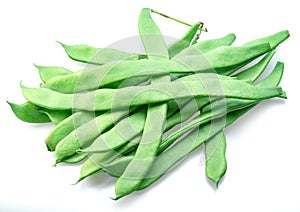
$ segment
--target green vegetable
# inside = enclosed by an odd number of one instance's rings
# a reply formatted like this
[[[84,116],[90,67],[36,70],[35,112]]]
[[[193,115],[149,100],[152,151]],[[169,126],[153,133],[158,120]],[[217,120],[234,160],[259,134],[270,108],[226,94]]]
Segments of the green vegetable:
[[[59,163],[79,164],[83,161],[78,182],[97,173],[104,172],[117,179],[115,186],[115,199],[119,199],[136,191],[144,189],[154,183],[193,151],[203,144],[205,145],[206,165],[206,176],[218,186],[227,169],[226,152],[226,140],[224,129],[260,102],[274,97],[287,98],[285,93],[279,85],[284,69],[283,63],[279,62],[268,76],[259,82],[255,82],[266,70],[275,52],[275,48],[289,37],[289,32],[285,30],[272,35],[253,40],[239,47],[230,45],[237,39],[233,33],[220,38],[203,41],[200,38],[201,32],[208,32],[203,23],[199,22],[193,25],[148,8],[143,8],[139,18],[139,32],[146,54],[126,52],[110,48],[97,48],[86,45],[78,45],[70,46],[60,43],[70,58],[81,62],[97,65],[93,67],[73,72],[65,68],[56,66],[37,66],[41,80],[40,88],[32,88],[20,85],[27,102],[20,105],[8,102],[14,114],[23,121],[33,123],[53,122],[56,126],[51,130],[46,139],[46,145],[49,151],[54,151],[56,159],[55,166]],[[151,17],[151,12],[189,26],[187,33],[167,46],[160,30]]]

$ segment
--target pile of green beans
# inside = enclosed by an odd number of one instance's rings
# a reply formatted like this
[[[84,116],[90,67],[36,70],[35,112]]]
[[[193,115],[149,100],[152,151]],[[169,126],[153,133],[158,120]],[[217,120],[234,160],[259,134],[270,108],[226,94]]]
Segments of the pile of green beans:
[[[285,64],[278,61],[267,77],[257,82],[257,80],[268,67],[278,45],[289,37],[289,32],[285,30],[272,35],[254,40],[237,47],[231,46],[236,37],[233,33],[220,38],[202,41],[198,39],[201,32],[206,31],[201,23],[192,24],[184,36],[173,43],[167,45],[158,27],[151,17],[151,12],[161,14],[146,7],[141,12],[138,23],[139,32],[146,54],[130,53],[108,48],[97,48],[86,45],[78,45],[70,46],[60,43],[70,58],[76,61],[96,66],[74,72],[62,67],[52,66],[36,66],[42,82],[38,88],[25,87],[21,82],[22,93],[27,100],[24,104],[8,103],[16,116],[23,121],[31,123],[44,123],[51,122],[56,125],[49,133],[46,139],[47,150],[54,152],[56,157],[55,165],[61,163],[82,164],[79,181],[98,173],[104,173],[117,178],[114,199],[118,199],[138,190],[145,189],[161,177],[193,151],[205,144],[206,165],[206,176],[218,186],[227,169],[226,153],[226,139],[223,129],[232,123],[263,100],[276,97],[286,99],[286,93],[279,87]]]

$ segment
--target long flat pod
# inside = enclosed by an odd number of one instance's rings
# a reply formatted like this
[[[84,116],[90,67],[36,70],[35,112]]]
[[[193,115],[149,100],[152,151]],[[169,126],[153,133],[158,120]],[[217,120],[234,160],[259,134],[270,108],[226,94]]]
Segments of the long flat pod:
[[[46,139],[46,145],[49,151],[53,151],[55,150],[58,143],[69,134],[77,128],[91,120],[95,117],[95,114],[92,112],[83,111],[79,111],[72,114],[72,115],[65,119],[52,129],[49,133]]]
[[[244,99],[262,99],[274,97],[281,95],[283,92],[281,88],[259,88],[238,80],[232,79],[221,79],[216,75],[211,75],[211,78],[207,77],[205,81],[178,81],[166,83],[158,83],[144,86],[140,86],[138,90],[134,87],[129,87],[118,89],[101,89],[99,90],[76,94],[64,94],[44,88],[31,88],[21,85],[24,97],[35,104],[45,108],[63,110],[74,109],[96,111],[124,108],[152,103],[156,103],[163,102],[175,99],[198,96],[224,97],[228,97]],[[214,90],[210,89],[208,94],[206,89],[215,87],[216,85],[220,85],[222,89],[218,89]],[[238,87],[241,89],[236,89]]]
[[[66,52],[69,57],[74,60],[81,62],[93,64],[102,65],[109,62],[116,60],[136,60],[143,57],[144,56],[140,55],[133,53],[129,53],[115,49],[109,48],[97,48],[87,45],[72,45],[74,46],[64,44],[60,42],[59,42],[62,46]]]
[[[177,41],[176,41],[168,46],[168,51],[170,59],[182,51],[190,45],[192,41],[195,36],[195,35],[199,29],[200,25],[200,23],[197,23],[192,26],[191,27],[187,33],[180,39]]]
[[[226,147],[226,140],[225,135],[223,131],[221,131],[214,136],[206,142],[205,143],[205,155],[206,159],[205,164],[206,162],[206,173],[207,177],[215,183],[217,187],[221,179],[224,175],[226,171],[227,167],[227,163],[225,155]]]
[[[162,104],[149,104],[148,106],[146,119],[142,135],[133,159],[128,165],[121,177],[117,181],[115,185],[115,200],[131,193],[136,190],[151,167],[153,162],[162,138],[164,126],[167,116],[167,103]],[[159,29],[152,19],[151,17],[149,8],[143,8],[140,14],[139,21],[139,30],[141,38],[149,60],[169,60],[169,53],[167,47]],[[151,84],[168,82],[172,79],[167,75],[166,76],[156,77],[152,77]]]
[[[25,122],[34,123],[44,123],[51,122],[50,118],[45,114],[44,114],[39,111],[40,107],[28,102],[21,104],[17,104],[7,101],[7,102],[10,106],[16,117]]]
[[[245,47],[259,44],[267,42],[270,44],[271,49],[274,49],[289,37],[290,35],[288,30],[285,30],[278,32],[269,36],[263,37],[246,43],[242,46],[246,46]]]
[[[64,68],[65,67],[51,66],[39,66],[35,65],[35,67],[39,70],[39,74],[42,81],[45,83],[54,78],[59,76],[66,75],[73,73],[73,72],[68,69]]]
[[[70,116],[71,114],[71,110],[51,110],[37,106],[30,102],[27,102],[22,104],[18,104],[7,101],[15,115],[21,120],[25,122],[32,123],[45,123],[52,122],[57,125],[58,124],[66,118]]]

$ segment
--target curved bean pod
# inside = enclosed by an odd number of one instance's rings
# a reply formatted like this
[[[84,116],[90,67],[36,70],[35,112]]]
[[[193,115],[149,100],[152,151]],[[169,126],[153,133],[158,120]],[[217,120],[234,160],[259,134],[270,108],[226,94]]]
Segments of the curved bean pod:
[[[170,59],[188,47],[191,43],[195,35],[199,29],[200,25],[200,23],[197,23],[193,25],[189,30],[182,38],[168,46],[168,51]]]
[[[15,115],[21,120],[25,122],[34,123],[44,123],[51,122],[50,118],[45,114],[44,114],[39,111],[40,107],[37,106],[29,102],[22,104],[21,105],[17,104],[7,101]]]
[[[59,142],[74,130],[83,124],[84,124],[91,120],[95,117],[95,113],[89,112],[80,111],[73,114],[61,122],[49,132],[45,142],[46,142],[47,149],[50,151],[54,151]]]
[[[256,45],[261,44],[267,42],[269,43],[272,50],[274,49],[280,44],[287,39],[290,35],[288,30],[284,30],[269,36],[261,38],[248,42],[242,46],[244,46],[244,47]]]
[[[227,167],[226,156],[225,158],[226,144],[226,140],[225,135],[223,131],[221,131],[214,136],[206,142],[205,143],[206,166],[206,173],[207,177],[215,183],[217,188],[221,179],[224,175],[226,171]]]
[[[68,69],[62,67],[52,66],[39,66],[35,65],[35,67],[39,70],[39,74],[42,81],[45,83],[52,79],[53,78],[58,77],[56,76],[60,76],[67,75],[73,73],[73,72]]]
[[[102,65],[109,62],[113,61],[128,60],[137,60],[143,58],[145,56],[132,53],[129,53],[122,51],[110,48],[97,48],[86,45],[78,45],[70,46],[59,42],[69,57],[74,60],[77,61],[91,64]]]
[[[142,135],[133,159],[128,165],[124,172],[117,181],[115,185],[116,200],[131,193],[136,190],[146,174],[150,169],[159,146],[161,142],[164,126],[167,116],[167,103],[158,105],[149,104],[148,106],[146,119]],[[139,23],[139,30],[141,38],[149,60],[169,60],[169,55],[167,47],[159,29],[152,19],[151,17],[149,8],[145,8],[140,12]],[[166,82],[170,81],[170,76],[165,76],[152,78],[151,84],[155,84],[161,82]],[[139,169],[138,173],[136,170],[137,166]]]
[[[124,108],[152,103],[165,102],[170,100],[196,96],[227,97],[246,99],[261,99],[275,97],[283,94],[282,88],[259,88],[238,80],[221,79],[216,75],[210,75],[213,77],[205,79],[205,84],[201,81],[178,81],[167,83],[158,83],[150,85],[142,86],[138,90],[134,87],[129,87],[118,89],[101,89],[99,90],[76,94],[63,94],[44,88],[29,88],[22,85],[21,86],[24,96],[30,101],[39,106],[51,109],[64,110],[77,109],[82,110],[97,111]],[[222,85],[222,90],[211,90],[207,93],[206,89],[216,87],[216,85]],[[203,76],[207,75],[209,74],[203,74]],[[236,89],[238,86],[240,89]]]

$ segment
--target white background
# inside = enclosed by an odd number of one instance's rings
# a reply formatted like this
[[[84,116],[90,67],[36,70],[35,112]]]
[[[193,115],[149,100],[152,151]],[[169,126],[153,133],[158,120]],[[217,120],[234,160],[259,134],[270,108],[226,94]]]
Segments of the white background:
[[[282,1],[237,1],[231,0],[215,1],[188,0],[180,1],[115,1],[64,1],[12,0],[0,2],[0,56],[1,60],[0,97],[0,211],[176,211],[300,211],[300,180],[299,99],[299,86],[300,82],[299,57],[300,38],[299,23],[300,18],[297,1],[288,0]],[[187,160],[149,189],[131,195],[116,202],[109,198],[113,193],[113,180],[105,175],[96,175],[76,186],[70,185],[77,180],[80,167],[63,165],[53,168],[54,156],[45,149],[44,138],[53,126],[49,124],[35,125],[22,122],[15,117],[6,103],[6,99],[20,103],[24,101],[19,86],[20,79],[26,84],[38,86],[38,73],[32,64],[64,66],[73,70],[79,67],[78,63],[69,60],[62,48],[54,41],[61,41],[67,44],[88,44],[99,47],[105,47],[116,41],[138,33],[137,24],[139,13],[142,7],[149,7],[192,23],[202,20],[209,29],[208,33],[203,34],[202,39],[216,38],[232,32],[237,35],[236,45],[286,29],[290,30],[291,36],[278,50],[275,59],[285,62],[285,72],[281,85],[288,94],[289,99],[285,101],[276,99],[262,103],[226,130],[228,146],[227,151],[228,168],[227,173],[218,190],[214,189],[213,185],[206,180],[202,149],[191,155]],[[160,17],[153,15],[164,34],[179,37],[186,31],[186,27]]]

